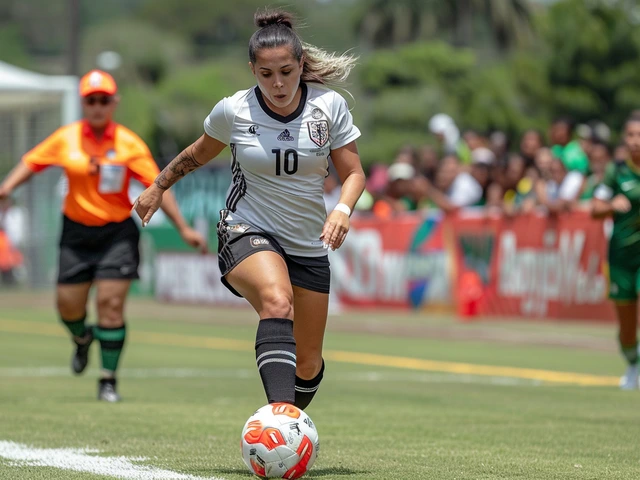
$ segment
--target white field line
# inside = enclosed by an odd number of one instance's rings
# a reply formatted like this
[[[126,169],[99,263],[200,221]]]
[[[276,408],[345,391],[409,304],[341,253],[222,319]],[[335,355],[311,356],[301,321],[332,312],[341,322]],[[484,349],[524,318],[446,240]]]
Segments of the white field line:
[[[52,449],[37,448],[22,444],[6,441],[0,441],[0,466],[4,458],[9,461],[8,465],[14,467],[52,467],[64,470],[69,470],[130,480],[224,480],[218,477],[200,477],[133,463],[147,460],[144,458],[110,457],[103,457],[91,454],[100,453],[96,450],[86,448],[80,449],[66,448]]]
[[[538,386],[549,385],[539,380],[524,379],[512,377],[497,377],[474,375],[439,373],[397,372],[364,371],[366,372],[340,373],[331,374],[331,381],[352,382],[382,382],[405,383],[454,383],[477,384],[505,386]],[[193,378],[224,378],[247,379],[257,377],[257,372],[253,369],[208,369],[186,368],[124,368],[119,371],[120,378],[132,378],[143,379],[166,378],[186,379]],[[9,367],[0,369],[0,378],[69,377],[71,376],[69,367]],[[92,369],[87,371],[87,375],[98,375],[98,370]]]

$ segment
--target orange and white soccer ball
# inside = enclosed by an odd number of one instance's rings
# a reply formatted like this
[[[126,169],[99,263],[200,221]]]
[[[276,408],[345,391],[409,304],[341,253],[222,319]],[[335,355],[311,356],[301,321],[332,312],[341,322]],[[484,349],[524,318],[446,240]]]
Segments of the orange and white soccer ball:
[[[304,475],[314,464],[319,450],[319,437],[313,422],[305,412],[290,404],[282,403],[267,404],[256,411],[247,421],[242,431],[241,443],[243,460],[251,472],[262,478],[274,478],[297,479]]]

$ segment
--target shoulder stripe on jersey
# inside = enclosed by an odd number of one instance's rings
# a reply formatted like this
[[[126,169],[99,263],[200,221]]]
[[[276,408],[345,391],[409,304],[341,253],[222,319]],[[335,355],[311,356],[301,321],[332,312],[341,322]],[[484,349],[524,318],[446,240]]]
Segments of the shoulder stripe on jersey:
[[[237,158],[236,151],[236,146],[234,143],[230,143],[230,147],[232,155],[232,180],[233,186],[226,200],[226,208],[234,213],[240,199],[245,195],[247,187],[245,178]]]

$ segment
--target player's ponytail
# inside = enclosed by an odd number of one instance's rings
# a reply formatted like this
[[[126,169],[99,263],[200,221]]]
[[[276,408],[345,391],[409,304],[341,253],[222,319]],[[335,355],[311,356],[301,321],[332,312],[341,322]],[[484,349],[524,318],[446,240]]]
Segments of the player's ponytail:
[[[249,42],[249,57],[252,63],[256,63],[256,53],[260,50],[266,48],[274,48],[282,46],[289,46],[294,56],[298,61],[304,57],[303,71],[301,77],[301,81],[333,85],[339,85],[345,81],[357,61],[357,57],[347,54],[333,54],[309,44],[303,43],[293,28],[293,17],[290,13],[280,10],[263,10],[255,13],[254,22],[259,29],[252,36]]]
[[[305,59],[301,79],[306,82],[312,82],[324,84],[337,85],[344,83],[355,65],[357,60],[356,56],[348,54],[340,54],[330,53],[324,50],[309,44],[303,43],[303,50]]]

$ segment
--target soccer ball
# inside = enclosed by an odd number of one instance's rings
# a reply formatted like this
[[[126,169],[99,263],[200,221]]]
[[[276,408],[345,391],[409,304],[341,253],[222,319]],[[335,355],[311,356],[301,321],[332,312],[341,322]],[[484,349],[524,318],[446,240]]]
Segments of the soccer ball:
[[[241,445],[243,460],[251,472],[262,478],[274,478],[297,479],[304,475],[314,464],[319,448],[319,438],[314,424],[306,413],[291,404],[283,403],[276,403],[266,405],[257,410],[247,421],[242,431]]]

